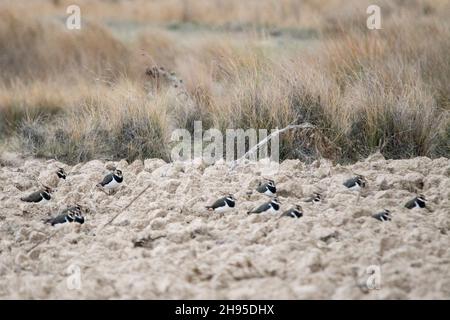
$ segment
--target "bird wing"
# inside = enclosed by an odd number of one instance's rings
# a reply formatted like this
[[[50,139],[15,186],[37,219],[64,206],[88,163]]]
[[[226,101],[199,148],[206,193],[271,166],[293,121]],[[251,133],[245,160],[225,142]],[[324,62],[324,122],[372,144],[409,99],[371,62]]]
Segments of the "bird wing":
[[[293,210],[294,209],[290,209],[282,213],[279,217],[279,218],[287,216],[291,216],[290,215]]]
[[[251,213],[260,213],[266,211],[271,207],[269,202],[267,203],[265,203],[261,205],[255,209],[250,212]]]
[[[411,199],[413,200],[409,200],[405,205],[406,208],[411,209],[415,207],[415,199]]]
[[[381,221],[381,213],[375,213],[377,214],[373,214],[372,217],[376,219]]]
[[[51,218],[45,221],[46,223],[50,223],[52,225],[63,223],[67,222],[66,221],[66,214],[61,214],[53,218]]]
[[[101,183],[99,183],[99,185],[104,186],[110,183],[113,179],[113,174],[111,173],[107,175],[106,175]]]
[[[212,204],[213,205],[206,207],[209,208],[215,209],[217,208],[225,206],[225,199],[227,198],[222,198],[220,199],[219,199]]]
[[[262,185],[258,186],[256,190],[260,193],[264,193],[267,189],[267,183],[263,183],[265,184],[260,184]]]
[[[353,178],[349,179],[344,182],[344,186],[347,186],[345,187],[350,188],[356,184],[357,179],[356,178]]]
[[[36,191],[25,197],[22,197],[21,200],[27,202],[37,202],[41,200],[42,199],[41,192],[43,191]]]

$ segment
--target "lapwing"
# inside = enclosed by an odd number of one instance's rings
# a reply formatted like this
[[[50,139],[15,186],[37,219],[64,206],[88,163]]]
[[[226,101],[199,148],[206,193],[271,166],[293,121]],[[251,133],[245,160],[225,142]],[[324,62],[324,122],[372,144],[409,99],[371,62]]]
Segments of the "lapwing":
[[[57,216],[56,217],[45,220],[44,223],[47,223],[52,225],[53,226],[56,224],[66,223],[67,222],[71,223],[72,222],[76,222],[80,224],[84,224],[85,220],[82,214],[82,211],[80,206],[76,205],[77,206],[69,207],[64,210]]]
[[[220,213],[226,212],[232,210],[236,205],[236,200],[233,195],[230,194],[226,196],[221,198],[216,201],[210,206],[206,206],[206,208],[210,211],[212,211]]]
[[[40,203],[45,203],[51,200],[51,194],[52,190],[50,187],[44,186],[41,190],[34,192],[29,195],[25,197],[20,198],[20,200],[25,202]]]
[[[366,182],[365,178],[361,175],[358,175],[354,177],[345,181],[343,184],[346,187],[351,190],[359,190],[365,187],[366,187]]]
[[[386,209],[385,209],[382,211],[372,215],[372,217],[378,220],[383,222],[392,220],[391,219],[391,214],[390,210]]]
[[[409,209],[418,208],[425,208],[426,206],[426,201],[427,201],[424,195],[421,194],[412,199],[405,204],[405,207]]]
[[[316,192],[317,193],[313,193],[310,197],[303,201],[308,203],[310,202],[313,203],[317,203],[321,202],[322,199],[322,195],[321,194]]]
[[[303,215],[303,210],[301,206],[299,205],[297,205],[292,208],[282,213],[279,218],[285,217],[298,218],[302,217]]]
[[[121,170],[116,169],[111,173],[109,174],[104,177],[103,181],[97,184],[97,187],[101,187],[108,190],[113,190],[119,187],[123,181],[123,174]]]
[[[67,175],[64,169],[63,168],[59,168],[56,172],[56,174],[58,177],[59,178],[65,180],[67,176]]]
[[[247,214],[251,214],[253,213],[257,214],[264,213],[275,213],[279,211],[280,209],[280,204],[281,204],[278,199],[276,197],[271,200],[270,201],[263,204],[258,207],[257,208],[247,212]]]
[[[266,195],[271,197],[276,196],[276,188],[275,183],[273,180],[269,180],[265,183],[261,183],[260,181],[259,185],[256,190],[260,193],[262,193]]]

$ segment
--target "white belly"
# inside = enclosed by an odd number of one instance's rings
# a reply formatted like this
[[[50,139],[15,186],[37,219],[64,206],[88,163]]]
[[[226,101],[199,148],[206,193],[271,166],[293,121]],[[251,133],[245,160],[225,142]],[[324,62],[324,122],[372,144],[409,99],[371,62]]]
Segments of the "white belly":
[[[104,186],[105,189],[114,189],[120,186],[120,182],[119,184],[114,178],[110,183]]]
[[[225,205],[225,206],[217,208],[214,210],[215,212],[222,213],[230,211],[232,208],[227,205]]]
[[[277,209],[276,211],[273,207],[269,207],[271,208],[266,211],[268,213],[277,213]]]
[[[264,194],[268,196],[275,196],[275,193],[272,193],[269,189],[264,192]]]
[[[361,187],[357,184],[356,184],[350,188],[349,189],[353,191],[357,191],[361,190]]]

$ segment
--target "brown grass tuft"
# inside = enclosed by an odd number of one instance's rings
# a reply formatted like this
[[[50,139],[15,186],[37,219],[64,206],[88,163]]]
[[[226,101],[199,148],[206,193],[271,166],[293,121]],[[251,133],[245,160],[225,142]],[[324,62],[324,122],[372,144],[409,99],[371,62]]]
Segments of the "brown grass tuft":
[[[33,13],[34,4],[24,6],[8,1],[0,4],[0,136],[5,140],[16,138],[18,148],[42,157],[55,157],[72,163],[95,158],[128,159],[155,157],[168,158],[170,132],[177,127],[193,131],[193,121],[202,120],[204,130],[211,128],[277,128],[306,121],[315,125],[317,129],[283,134],[281,157],[308,160],[325,157],[344,162],[357,160],[379,149],[389,158],[424,156],[450,156],[450,90],[448,78],[450,71],[450,26],[447,19],[450,7],[447,1],[382,1],[382,30],[370,31],[365,26],[367,2],[351,1],[250,1],[198,1],[178,0],[142,2],[139,12],[119,2],[80,1],[84,15],[82,31],[69,31],[64,28],[61,11],[67,3],[63,1],[54,4],[42,0],[41,16]]]

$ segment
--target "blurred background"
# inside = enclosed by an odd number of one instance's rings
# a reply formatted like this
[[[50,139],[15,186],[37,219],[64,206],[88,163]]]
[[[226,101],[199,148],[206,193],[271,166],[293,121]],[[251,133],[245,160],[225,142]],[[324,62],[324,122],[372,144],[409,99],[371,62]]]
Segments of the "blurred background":
[[[450,0],[345,1],[341,0],[113,0],[81,1],[47,0],[0,0],[0,150],[12,150],[29,155],[59,159],[71,164],[92,159],[130,160],[158,157],[169,161],[171,131],[177,128],[193,129],[193,121],[202,120],[204,130],[213,127],[223,130],[230,128],[281,128],[293,123],[311,122],[317,128],[283,134],[280,153],[282,158],[298,158],[306,162],[323,156],[339,163],[353,162],[379,150],[388,158],[406,158],[420,156],[438,157],[450,155]],[[376,3],[381,9],[381,30],[369,30],[366,25],[367,7]],[[81,30],[69,30],[66,26],[67,6],[77,4],[81,10]]]

